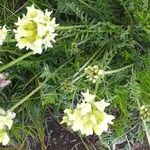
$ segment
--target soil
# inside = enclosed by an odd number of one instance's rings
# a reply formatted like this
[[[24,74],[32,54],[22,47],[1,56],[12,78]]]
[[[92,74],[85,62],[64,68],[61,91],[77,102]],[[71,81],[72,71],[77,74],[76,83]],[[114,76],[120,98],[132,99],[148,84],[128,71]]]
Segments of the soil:
[[[83,142],[88,146],[89,150],[100,150],[99,147],[99,140],[97,136],[96,135],[87,137],[82,139],[82,141],[78,134],[70,131],[62,125],[61,125],[54,119],[50,119],[52,120],[47,121],[47,126],[48,124],[46,131],[46,135],[45,140],[46,150],[87,150]],[[38,141],[34,142],[36,141],[29,143],[29,150],[41,150],[39,142]]]
[[[73,132],[72,132],[63,125],[60,125],[54,118],[52,119],[51,117],[51,119],[47,121],[47,125],[45,141],[46,150],[103,150],[107,150],[107,149],[103,147],[100,143],[98,136],[94,135],[82,138],[82,141],[81,139],[77,133]],[[148,148],[148,144],[146,140],[145,140],[146,142],[142,144],[137,142],[131,145],[132,149],[130,150],[150,150],[150,148]],[[39,142],[37,141],[31,142],[31,140],[30,139],[29,150],[41,150],[40,146],[41,147]],[[114,150],[124,150],[124,146],[128,143],[125,142],[123,143],[116,145],[115,149],[111,149]],[[85,146],[85,144],[88,148],[88,149]]]

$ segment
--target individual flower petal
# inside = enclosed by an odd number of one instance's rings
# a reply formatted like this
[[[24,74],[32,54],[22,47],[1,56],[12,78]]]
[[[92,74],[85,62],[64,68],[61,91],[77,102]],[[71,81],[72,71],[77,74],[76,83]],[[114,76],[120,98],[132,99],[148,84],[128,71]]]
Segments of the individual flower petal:
[[[8,29],[7,31],[6,26],[5,24],[2,28],[0,25],[0,45],[2,45],[4,40],[5,40],[7,35]]]
[[[82,130],[81,129],[81,133],[86,135],[87,136],[94,134],[93,133],[93,126],[92,122],[88,121],[85,125],[84,123],[84,126]]]
[[[108,124],[112,124],[112,121],[115,117],[111,115],[109,115],[104,112],[99,112],[95,115],[99,115],[97,114],[100,113],[99,116],[101,116],[97,118],[98,123],[96,124],[94,124],[93,129],[96,134],[100,136],[102,133],[107,131],[108,129]]]
[[[1,142],[3,146],[4,144],[4,146],[8,144],[10,140],[10,139],[6,131],[4,130],[6,129],[0,129],[0,144]]]
[[[99,111],[104,111],[106,107],[110,106],[108,105],[111,105],[103,100],[96,102],[94,102],[94,104],[97,108]]]
[[[77,108],[81,110],[81,115],[85,115],[89,112],[91,112],[92,108],[92,107],[90,103],[82,103],[76,107],[79,107]]]
[[[6,113],[4,109],[0,108],[0,115],[5,115],[5,113]]]
[[[97,124],[97,117],[96,119],[95,115],[91,114],[90,119],[93,123],[93,124]]]
[[[36,22],[40,22],[38,21],[44,18],[43,17],[44,13],[40,10],[39,9],[35,9],[34,5],[30,6],[32,7],[27,7],[27,12],[26,17],[35,21]],[[44,20],[42,20],[42,21],[43,21]]]
[[[88,89],[86,93],[81,92],[82,96],[83,94],[84,100],[84,101],[88,102],[92,102],[95,98],[95,95],[90,94],[89,91]]]

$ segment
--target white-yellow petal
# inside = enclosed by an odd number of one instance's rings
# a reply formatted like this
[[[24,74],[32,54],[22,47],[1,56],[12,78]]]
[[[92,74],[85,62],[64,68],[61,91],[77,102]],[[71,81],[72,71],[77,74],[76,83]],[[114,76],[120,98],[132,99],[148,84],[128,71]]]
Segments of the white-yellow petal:
[[[84,97],[84,101],[89,102],[93,102],[91,101],[95,100],[95,95],[90,94],[88,89],[86,93],[81,92],[81,93],[83,96]]]
[[[81,115],[85,115],[93,110],[92,109],[92,108],[90,103],[80,103],[82,104],[78,105],[78,107],[81,111]]]
[[[6,38],[8,30],[7,31],[5,24],[2,28],[0,25],[0,44],[1,46]]]
[[[94,104],[97,108],[98,110],[103,112],[107,106],[108,107],[110,104],[111,103],[108,103],[103,100],[96,102],[94,102]]]
[[[95,115],[92,114],[90,117],[90,121],[91,120],[93,124],[97,124],[97,120]]]
[[[3,128],[1,131],[0,129],[0,144],[1,142],[3,146],[4,144],[4,146],[8,144],[10,140],[10,139],[7,133]]]
[[[0,114],[0,129],[5,129],[3,128],[8,127],[8,129],[11,129],[13,123],[13,119],[14,119],[16,114],[12,112],[10,112],[9,110],[7,111],[3,114]]]
[[[91,122],[86,122],[88,123],[84,124],[84,126],[82,130],[81,129],[81,133],[86,135],[87,136],[94,134],[93,133],[93,127]]]

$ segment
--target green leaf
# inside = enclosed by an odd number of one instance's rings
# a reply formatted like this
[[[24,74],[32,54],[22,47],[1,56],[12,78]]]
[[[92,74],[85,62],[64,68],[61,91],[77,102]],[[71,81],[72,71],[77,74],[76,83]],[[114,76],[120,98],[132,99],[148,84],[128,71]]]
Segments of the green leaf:
[[[55,104],[55,99],[53,94],[52,93],[45,96],[43,101],[42,102],[43,107],[45,105],[51,104]]]

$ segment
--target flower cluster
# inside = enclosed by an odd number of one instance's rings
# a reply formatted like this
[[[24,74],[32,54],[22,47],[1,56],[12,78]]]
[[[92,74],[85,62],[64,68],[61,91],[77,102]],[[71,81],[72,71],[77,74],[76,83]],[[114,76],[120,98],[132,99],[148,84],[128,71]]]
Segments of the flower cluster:
[[[0,88],[6,87],[5,86],[10,84],[11,82],[11,80],[7,80],[7,78],[9,74],[7,73],[0,73]]]
[[[10,111],[9,110],[5,111],[4,110],[0,108],[0,143],[2,143],[2,145],[7,145],[10,140],[7,132],[8,128],[10,130],[12,126],[13,122],[13,118],[15,118],[16,114]]]
[[[150,122],[150,106],[144,105],[142,106],[141,106],[140,110],[140,114],[143,119],[147,122]]]
[[[72,82],[68,80],[63,80],[65,81],[61,83],[60,88],[62,91],[70,93],[71,92],[75,89],[75,87]]]
[[[0,25],[0,45],[2,45],[4,40],[6,39],[7,34],[8,30],[6,29],[5,24],[2,28]]]
[[[100,135],[108,130],[108,124],[112,124],[113,123],[112,121],[115,117],[104,112],[105,108],[110,104],[104,101],[104,100],[96,102],[95,101],[95,95],[89,94],[89,90],[86,91],[88,92],[82,94],[84,98],[81,104],[77,104],[77,107],[74,109],[67,109],[64,111],[66,115],[64,116],[62,122],[60,123],[67,123],[68,126],[72,126],[70,127],[75,131],[80,131],[81,133],[87,135],[85,136],[91,135],[94,133],[98,135]]]
[[[103,72],[105,71],[98,69],[100,68],[96,65],[92,66],[89,66],[84,69],[86,76],[89,80],[89,81],[93,81],[91,82],[96,83],[97,79],[102,75],[103,75]]]
[[[55,23],[55,18],[51,18],[50,16],[52,12],[48,12],[46,9],[45,12],[44,12],[38,9],[34,8],[34,5],[30,6],[32,7],[27,7],[27,14],[22,17],[23,18],[18,18],[18,22],[16,24],[17,28],[18,29],[14,30],[15,34],[15,38],[17,41],[18,42],[17,45],[20,49],[23,49],[24,48],[33,50],[33,53],[36,54],[36,53],[41,54],[44,47],[45,50],[46,49],[49,47],[53,47],[52,46],[51,42],[55,42],[55,39],[54,39],[57,34],[55,32],[55,28],[59,25]]]

